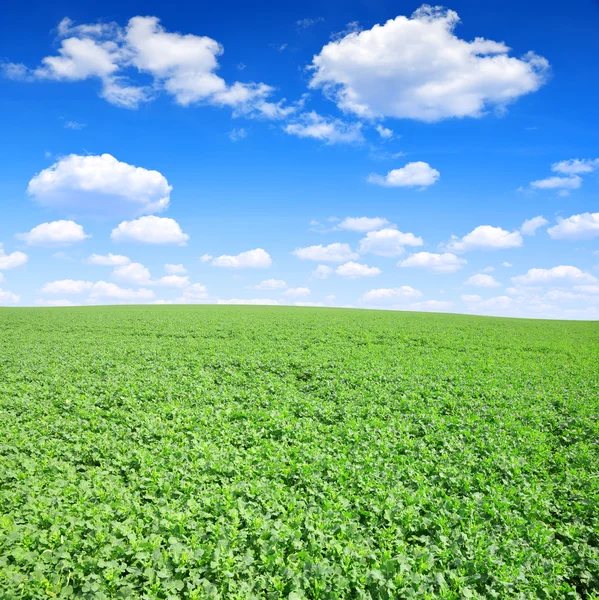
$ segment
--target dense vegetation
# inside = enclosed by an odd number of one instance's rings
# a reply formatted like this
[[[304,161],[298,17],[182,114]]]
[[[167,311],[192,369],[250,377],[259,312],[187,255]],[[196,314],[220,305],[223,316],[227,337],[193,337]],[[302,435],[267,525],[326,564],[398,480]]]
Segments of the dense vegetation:
[[[328,309],[196,306],[0,310],[0,598],[260,598],[317,599],[362,598],[599,598],[599,323],[534,321],[447,315]]]

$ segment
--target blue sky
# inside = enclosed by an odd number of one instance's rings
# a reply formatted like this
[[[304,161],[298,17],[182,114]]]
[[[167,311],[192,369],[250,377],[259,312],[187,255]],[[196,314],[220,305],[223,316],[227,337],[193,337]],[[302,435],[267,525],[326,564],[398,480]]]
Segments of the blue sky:
[[[126,302],[255,302],[461,312],[531,317],[596,319],[599,315],[599,120],[596,109],[599,3],[581,1],[574,10],[565,3],[453,2],[436,9],[417,3],[377,1],[286,4],[222,2],[213,7],[155,3],[109,2],[94,6],[69,2],[12,5],[3,20],[0,38],[0,205],[0,305],[100,304]]]

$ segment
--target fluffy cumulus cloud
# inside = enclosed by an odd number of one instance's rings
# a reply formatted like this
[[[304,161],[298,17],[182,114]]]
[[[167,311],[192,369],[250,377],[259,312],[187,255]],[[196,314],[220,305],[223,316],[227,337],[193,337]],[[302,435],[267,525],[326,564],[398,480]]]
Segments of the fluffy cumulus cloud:
[[[379,217],[347,217],[338,224],[338,228],[340,229],[357,232],[364,233],[377,230],[387,226],[390,222],[387,219]]]
[[[41,292],[45,294],[60,295],[75,295],[87,292],[92,289],[94,283],[82,280],[64,279],[66,280],[58,280],[51,282],[45,284],[42,289]]]
[[[149,283],[152,285],[182,289],[187,287],[190,283],[189,276],[176,275],[172,275],[167,275],[152,281]]]
[[[82,242],[90,236],[85,234],[83,227],[75,222],[70,220],[59,220],[57,221],[43,223],[33,228],[27,233],[16,234],[16,237],[24,241],[29,245],[34,246],[67,246],[76,243]]]
[[[228,305],[262,305],[269,306],[278,305],[281,303],[279,301],[271,299],[220,299],[216,302],[219,304]]]
[[[520,229],[521,233],[524,235],[530,235],[534,236],[539,228],[546,225],[550,222],[542,216],[537,216],[530,219],[525,220]]]
[[[106,255],[91,254],[86,261],[87,264],[104,266],[117,266],[126,265],[130,263],[131,259],[125,256],[110,253]]]
[[[116,267],[113,272],[113,277],[118,281],[140,285],[150,284],[151,280],[151,275],[149,270],[145,266],[140,263],[135,263],[133,262],[128,264]]]
[[[529,184],[533,189],[548,190],[557,190],[561,196],[567,196],[571,190],[575,190],[581,187],[583,180],[581,175],[586,175],[598,169],[599,169],[599,159],[570,159],[554,163],[551,167],[551,171],[559,174],[545,178],[533,181]]]
[[[257,248],[257,249],[246,251],[236,255],[222,255],[213,259],[212,264],[213,266],[233,269],[248,268],[269,268],[272,264],[272,260],[268,252],[261,248]]]
[[[8,290],[4,290],[0,288],[0,305],[12,305],[17,304],[20,300],[20,296]]]
[[[128,301],[140,301],[153,299],[155,295],[153,291],[148,289],[142,288],[136,290],[129,288],[122,288],[116,284],[104,281],[100,281],[93,284],[90,290],[89,301],[101,300],[102,299]]]
[[[409,304],[409,309],[411,310],[429,312],[444,312],[450,310],[455,306],[453,302],[449,301],[444,301],[436,300],[432,299],[432,300],[423,301]]]
[[[410,286],[405,285],[400,287],[390,288],[384,288],[374,289],[367,292],[361,297],[361,301],[367,303],[388,303],[399,302],[421,297],[423,293]]]
[[[291,298],[304,297],[310,295],[311,291],[308,287],[298,287],[296,288],[290,288],[283,292],[283,295]]]
[[[470,277],[465,281],[464,280],[464,285],[477,287],[488,288],[499,287],[501,284],[494,279],[494,277],[488,274],[484,274],[476,274]]]
[[[312,277],[316,279],[322,279],[320,280],[326,279],[333,273],[333,269],[326,265],[318,265],[316,269],[312,273]]]
[[[255,289],[264,290],[269,290],[284,289],[288,286],[284,280],[278,280],[273,278],[273,279],[264,280],[255,286]]]
[[[380,124],[378,124],[375,129],[380,136],[383,140],[390,140],[393,138],[394,134],[393,130],[390,129],[385,127]]]
[[[228,83],[216,73],[219,66],[217,58],[223,54],[223,48],[217,41],[209,37],[165,31],[158,18],[151,16],[135,16],[123,28],[115,23],[103,23],[76,25],[68,18],[63,20],[58,27],[60,45],[57,55],[44,57],[39,68],[31,69],[21,64],[7,64],[3,66],[4,74],[14,79],[31,80],[81,81],[87,79],[98,79],[102,85],[100,95],[110,103],[127,108],[136,108],[141,103],[150,101],[161,91],[170,95],[182,106],[203,103],[232,108],[235,114],[273,118],[282,118],[293,112],[294,107],[285,107],[283,101],[275,102],[269,100],[275,89],[263,83],[241,82]],[[152,79],[149,85],[144,82],[148,76]]]
[[[67,299],[37,299],[36,304],[40,306],[55,307],[68,307],[77,306],[79,305]]]
[[[512,232],[507,231],[499,227],[495,227],[487,225],[483,225],[477,227],[461,239],[453,235],[447,245],[447,249],[458,253],[467,252],[475,250],[494,250],[514,248],[522,246],[523,241],[520,232],[516,231]]]
[[[461,258],[452,253],[441,253],[419,252],[411,255],[404,260],[399,262],[398,266],[404,268],[421,268],[436,273],[453,273],[460,269],[467,263],[466,259]]]
[[[328,144],[347,143],[360,143],[364,141],[360,123],[345,123],[338,119],[328,119],[313,111],[299,115],[293,122],[287,124],[283,128],[286,133],[303,138],[313,138],[324,142]]]
[[[381,256],[390,257],[398,256],[404,252],[404,246],[423,246],[423,239],[411,233],[404,233],[398,230],[390,228],[385,228],[380,230],[367,233],[366,237],[360,240],[359,247],[360,253],[369,253]]]
[[[118,160],[109,154],[83,156],[72,154],[61,159],[32,178],[28,186],[28,193],[40,204],[56,209],[66,210],[76,214],[109,215],[133,215],[154,213],[165,210],[169,204],[172,187],[160,172],[134,166]]]
[[[118,266],[113,270],[112,277],[118,281],[137,285],[154,286],[158,286],[182,289],[190,285],[189,277],[185,275],[171,274],[155,279],[151,275],[150,270],[140,263],[132,263]],[[183,265],[166,265],[178,267]],[[175,271],[181,272],[178,268]]]
[[[466,305],[469,312],[484,314],[503,314],[513,308],[514,300],[508,296],[500,296],[484,299],[478,295],[462,295],[462,300]]]
[[[362,264],[351,261],[337,267],[336,274],[350,279],[355,279],[363,277],[370,277],[380,275],[382,271],[376,267],[370,267],[366,264]]]
[[[550,237],[554,239],[575,240],[584,239],[588,239],[599,236],[599,212],[595,213],[585,213],[573,215],[565,219],[558,217],[557,224],[551,227],[547,230]]]
[[[213,258],[213,256],[209,254],[205,254],[201,256],[199,260],[203,263],[207,263],[211,261]]]
[[[4,249],[2,243],[0,243],[0,270],[9,270],[15,268],[20,267],[26,264],[28,260],[28,255],[22,252],[17,251],[7,254]]]
[[[196,301],[206,299],[208,296],[207,287],[200,283],[195,283],[184,289],[182,297],[184,301],[188,303],[192,303]]]
[[[187,243],[189,236],[183,232],[179,224],[174,219],[154,216],[145,216],[135,220],[121,222],[117,227],[112,230],[111,239],[116,242],[135,242],[151,244],[172,244],[183,246]]]
[[[550,269],[536,268],[531,269],[525,274],[511,278],[515,284],[529,286],[536,286],[549,284],[554,285],[559,283],[570,284],[583,284],[596,282],[597,278],[590,274],[584,272],[580,269],[573,266],[561,265]]]
[[[165,264],[165,271],[170,275],[183,275],[187,273],[187,271],[183,264]]]
[[[387,187],[419,187],[423,188],[433,185],[440,177],[440,173],[426,162],[419,161],[407,163],[404,167],[392,170],[383,176],[376,174],[369,175],[367,182]]]
[[[313,59],[311,88],[320,88],[344,110],[362,117],[386,117],[408,118],[431,122],[453,117],[479,117],[492,107],[503,108],[523,95],[536,91],[545,81],[549,66],[547,60],[531,52],[519,58],[509,56],[510,48],[504,43],[477,37],[471,41],[461,39],[453,32],[460,19],[454,11],[423,4],[411,17],[400,16],[364,31],[354,31],[325,45]]]
[[[333,243],[326,246],[320,245],[311,246],[294,250],[292,254],[301,259],[325,262],[341,263],[358,258],[358,254],[352,251],[349,245],[344,243]]]
[[[571,175],[582,174],[587,174],[599,169],[599,159],[570,159],[554,163],[550,169],[555,172]]]

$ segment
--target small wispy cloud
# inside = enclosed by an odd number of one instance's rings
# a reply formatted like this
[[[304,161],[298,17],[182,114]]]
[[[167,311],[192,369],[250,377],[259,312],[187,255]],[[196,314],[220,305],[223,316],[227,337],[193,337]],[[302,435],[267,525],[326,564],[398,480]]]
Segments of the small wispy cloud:
[[[303,29],[307,29],[319,23],[324,22],[324,17],[317,17],[315,18],[307,18],[301,19],[296,21],[296,28],[301,30]]]

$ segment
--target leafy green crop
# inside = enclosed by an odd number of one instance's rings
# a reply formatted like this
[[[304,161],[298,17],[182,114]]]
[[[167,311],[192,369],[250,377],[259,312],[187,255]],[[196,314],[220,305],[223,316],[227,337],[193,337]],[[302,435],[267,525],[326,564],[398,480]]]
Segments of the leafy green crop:
[[[0,310],[0,598],[325,599],[599,598],[599,323],[534,321],[447,315],[329,309],[191,306]]]

